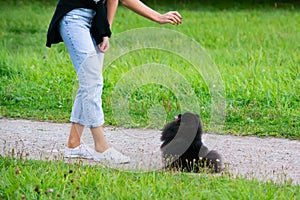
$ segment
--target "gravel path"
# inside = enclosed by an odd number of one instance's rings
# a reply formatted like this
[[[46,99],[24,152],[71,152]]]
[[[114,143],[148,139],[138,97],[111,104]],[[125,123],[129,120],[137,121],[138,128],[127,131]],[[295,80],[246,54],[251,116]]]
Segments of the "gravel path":
[[[293,184],[300,184],[300,140],[293,140],[273,138],[242,137],[238,136],[210,134],[204,134],[203,139],[205,144],[211,149],[218,150],[223,156],[225,161],[226,169],[235,176],[237,175],[249,178],[256,178],[263,181],[271,180],[279,183],[291,179]],[[9,155],[13,151],[19,156],[35,159],[50,160],[64,159],[62,155],[62,151],[66,144],[70,126],[70,123],[54,123],[25,120],[4,119],[0,119],[0,156]],[[126,129],[107,126],[104,131],[109,143],[127,155],[131,156],[131,163],[126,165],[112,166],[117,168],[143,171],[160,169],[163,165],[159,148],[161,143],[159,130],[144,129]],[[83,134],[82,141],[88,146],[93,147],[93,141],[89,130],[85,129]],[[100,164],[93,161],[83,160],[65,160],[67,162],[81,162],[89,164]]]

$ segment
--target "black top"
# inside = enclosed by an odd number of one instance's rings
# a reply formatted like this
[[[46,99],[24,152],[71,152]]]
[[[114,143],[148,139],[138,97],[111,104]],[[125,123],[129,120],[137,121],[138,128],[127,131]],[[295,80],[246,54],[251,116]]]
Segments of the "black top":
[[[106,7],[103,1],[103,0],[99,1],[89,0],[59,0],[58,5],[57,3],[56,9],[53,16],[48,29],[46,46],[50,48],[52,44],[58,43],[63,41],[60,34],[58,29],[58,25],[62,17],[69,12],[74,9],[79,8],[85,8],[92,9],[96,11],[96,14],[92,22],[91,32],[97,44],[101,43],[102,41],[102,37],[106,36],[110,37],[111,33],[109,25],[107,18],[106,9]]]

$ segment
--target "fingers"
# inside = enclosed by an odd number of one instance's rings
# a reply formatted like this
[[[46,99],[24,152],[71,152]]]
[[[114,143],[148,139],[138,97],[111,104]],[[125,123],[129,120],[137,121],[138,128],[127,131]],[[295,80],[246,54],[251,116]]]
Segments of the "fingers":
[[[169,23],[172,24],[181,24],[182,22],[182,16],[176,11],[171,11],[167,13],[163,15],[162,14],[161,24]]]
[[[103,37],[103,39],[102,43],[98,44],[98,49],[101,51],[99,52],[105,53],[109,48],[109,38],[107,37]]]
[[[182,16],[177,12],[176,11],[172,11],[168,13],[171,15],[171,20],[173,23],[174,24],[181,24],[182,20]]]
[[[107,45],[107,44],[102,42],[102,43],[98,45],[98,47],[100,51],[100,52],[104,53],[109,49],[109,45]]]

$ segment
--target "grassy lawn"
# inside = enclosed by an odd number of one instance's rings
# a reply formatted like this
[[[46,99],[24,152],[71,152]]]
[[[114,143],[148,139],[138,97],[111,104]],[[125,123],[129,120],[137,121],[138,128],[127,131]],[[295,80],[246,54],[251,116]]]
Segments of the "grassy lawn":
[[[269,6],[256,8],[242,9],[222,9],[196,4],[192,6],[186,5],[181,7],[175,3],[173,6],[155,6],[159,11],[164,12],[170,9],[176,9],[180,11],[183,17],[183,24],[179,26],[167,25],[163,27],[179,32],[191,38],[203,47],[217,68],[224,83],[226,104],[226,115],[223,133],[266,136],[277,136],[291,138],[300,138],[300,112],[299,108],[300,78],[299,72],[300,54],[300,37],[299,14],[298,9],[277,9]],[[59,121],[68,121],[76,87],[76,76],[65,48],[63,44],[54,45],[50,50],[45,47],[45,41],[47,28],[55,7],[55,1],[40,3],[1,1],[0,6],[2,11],[0,15],[2,21],[0,25],[0,82],[0,116]],[[121,126],[149,127],[160,128],[165,124],[153,122],[153,115],[149,114],[154,104],[163,109],[153,110],[165,118],[163,122],[168,121],[181,111],[184,106],[178,100],[176,92],[160,85],[148,84],[134,90],[130,97],[129,104],[129,116],[123,117],[131,120],[120,123],[114,119],[112,112],[112,92],[123,75],[146,63],[154,63],[170,67],[184,77],[191,86],[198,100],[199,108],[198,112],[203,120],[206,131],[214,131],[214,126],[209,126],[211,114],[211,99],[210,92],[205,82],[188,61],[171,53],[154,49],[141,49],[120,57],[108,66],[104,72],[105,86],[103,93],[103,105],[106,116],[106,123]],[[162,26],[140,17],[124,8],[120,7],[117,13],[113,27],[113,37],[124,31],[144,27],[154,27],[161,28]],[[113,52],[114,43],[111,48]]]
[[[98,166],[90,166],[78,164],[71,164],[67,165],[63,162],[46,162],[4,158],[0,157],[0,199],[22,199],[22,196],[28,199],[223,199],[292,199],[300,199],[299,192],[300,186],[293,186],[287,182],[283,184],[266,183],[262,183],[255,180],[246,180],[238,178],[234,179],[228,175],[218,176],[218,177],[207,174],[197,174],[162,172],[155,172],[139,173],[119,171]]]

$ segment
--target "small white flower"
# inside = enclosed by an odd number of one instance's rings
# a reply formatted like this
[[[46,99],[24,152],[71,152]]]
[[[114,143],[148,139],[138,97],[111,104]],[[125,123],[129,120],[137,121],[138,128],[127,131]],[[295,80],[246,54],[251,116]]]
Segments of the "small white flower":
[[[48,190],[49,193],[53,193],[54,191],[52,188]]]

